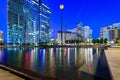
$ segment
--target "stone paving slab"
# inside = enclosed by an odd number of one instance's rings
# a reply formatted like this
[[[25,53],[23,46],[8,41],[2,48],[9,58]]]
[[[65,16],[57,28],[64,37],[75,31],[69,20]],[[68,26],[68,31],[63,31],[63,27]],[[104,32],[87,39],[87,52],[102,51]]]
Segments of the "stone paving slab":
[[[114,80],[120,80],[120,48],[108,48],[108,50],[105,50],[105,52],[107,59],[111,72],[113,79]]]
[[[13,74],[8,71],[1,69],[0,70],[0,80],[24,80],[26,79],[22,79],[22,78],[17,76]]]

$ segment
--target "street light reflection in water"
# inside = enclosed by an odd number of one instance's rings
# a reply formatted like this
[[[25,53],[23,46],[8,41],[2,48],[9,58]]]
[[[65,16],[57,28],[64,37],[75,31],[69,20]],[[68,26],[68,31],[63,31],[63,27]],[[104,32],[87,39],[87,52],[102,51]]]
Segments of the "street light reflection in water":
[[[105,55],[103,49],[81,48],[47,48],[43,49],[39,48],[29,48],[27,49],[23,48],[19,48],[13,49],[15,48],[10,48],[8,49],[0,50],[0,62],[4,63],[17,67],[27,70],[29,70],[41,75],[48,77],[50,77],[54,78],[58,80],[95,80],[111,80],[107,64]]]

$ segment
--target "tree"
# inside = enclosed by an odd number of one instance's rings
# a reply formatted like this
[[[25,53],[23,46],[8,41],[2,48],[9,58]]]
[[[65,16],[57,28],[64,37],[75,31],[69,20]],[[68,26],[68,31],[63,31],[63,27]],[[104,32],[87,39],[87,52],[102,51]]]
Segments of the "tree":
[[[96,42],[96,40],[94,39],[92,39],[92,43],[95,44]]]
[[[102,44],[104,40],[103,38],[100,38],[100,44]]]
[[[4,44],[1,40],[0,45],[0,46],[4,45]]]
[[[105,45],[108,41],[108,39],[106,37],[104,40]]]
[[[66,40],[65,43],[69,43],[69,40]]]
[[[119,45],[120,45],[120,38],[116,38],[115,43]]]
[[[98,39],[96,39],[96,43],[98,43],[99,45],[100,41],[99,39]]]

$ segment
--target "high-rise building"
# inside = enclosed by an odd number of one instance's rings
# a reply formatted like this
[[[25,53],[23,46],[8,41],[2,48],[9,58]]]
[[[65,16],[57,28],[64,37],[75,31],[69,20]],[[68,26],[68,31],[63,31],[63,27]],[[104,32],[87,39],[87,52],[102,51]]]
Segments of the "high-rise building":
[[[80,35],[82,35],[80,36],[84,38],[84,27],[82,23],[78,23],[76,28],[75,28],[68,30],[66,31],[68,31],[79,34]]]
[[[85,40],[89,42],[90,41],[92,40],[92,31],[90,27],[88,26],[84,26],[84,36]]]
[[[50,8],[46,5],[42,3],[40,9],[40,14],[41,12],[40,17],[40,26],[41,24],[40,29],[40,41],[45,42],[49,42],[51,38],[50,31],[50,26],[51,16],[51,12]]]
[[[117,38],[120,38],[120,23],[116,23],[114,24],[106,27],[102,27],[100,30],[100,37],[105,39],[106,37],[109,41],[113,41]]]
[[[4,37],[3,31],[0,30],[0,43],[3,43]]]
[[[49,35],[50,29],[50,23],[51,13],[50,8],[46,5],[40,2],[42,1],[39,0],[8,0],[7,5],[8,6],[6,10],[7,10],[7,15],[5,16],[9,16],[7,18],[7,26],[4,26],[4,31],[6,34],[4,36],[5,42],[4,40],[5,44],[15,45],[19,45],[28,43],[31,44],[31,43],[36,44],[40,42],[40,41],[45,42],[51,41],[50,40],[50,33]]]
[[[108,38],[106,39],[110,40],[110,29],[109,31],[110,27],[102,27],[100,30],[100,38],[104,38],[102,39]]]
[[[69,30],[68,31],[76,33],[80,35],[81,35],[82,39],[89,42],[90,41],[92,40],[92,28],[91,30],[90,26],[83,26],[82,23],[78,23],[80,24],[77,24],[77,28],[76,28]]]
[[[82,23],[78,23],[80,24],[77,24],[77,33],[81,34],[84,38],[84,27]]]
[[[25,39],[24,35],[25,31],[25,25],[24,21],[25,23],[24,18],[24,0],[8,0],[8,22],[7,25],[8,23],[7,28],[6,32],[7,30],[7,35],[5,35],[5,38],[7,38],[7,43],[12,45],[13,44],[17,44],[15,45],[24,43]]]
[[[50,33],[49,35],[50,29],[51,12],[49,7],[43,3],[40,4],[39,1],[34,2],[34,4],[30,4],[34,1],[24,0],[26,1],[25,4],[26,8],[25,6],[26,11],[25,9],[26,25],[26,42],[29,43],[34,43],[45,42],[49,42],[50,40]]]
[[[38,0],[24,0],[24,16],[25,24],[24,22],[25,26],[25,43],[31,43],[35,44],[39,43],[40,29],[40,1]]]

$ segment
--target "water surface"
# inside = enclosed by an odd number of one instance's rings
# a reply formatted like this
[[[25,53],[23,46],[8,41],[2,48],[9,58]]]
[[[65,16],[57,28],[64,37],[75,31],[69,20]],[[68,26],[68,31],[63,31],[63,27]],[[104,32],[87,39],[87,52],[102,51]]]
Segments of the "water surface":
[[[109,70],[108,72],[108,68],[105,55],[103,49],[81,48],[47,48],[43,49],[37,48],[26,48],[28,49],[22,48],[7,48],[9,49],[0,50],[0,62],[11,65],[17,67],[34,72],[43,76],[50,77],[54,78],[58,80],[111,80]]]

